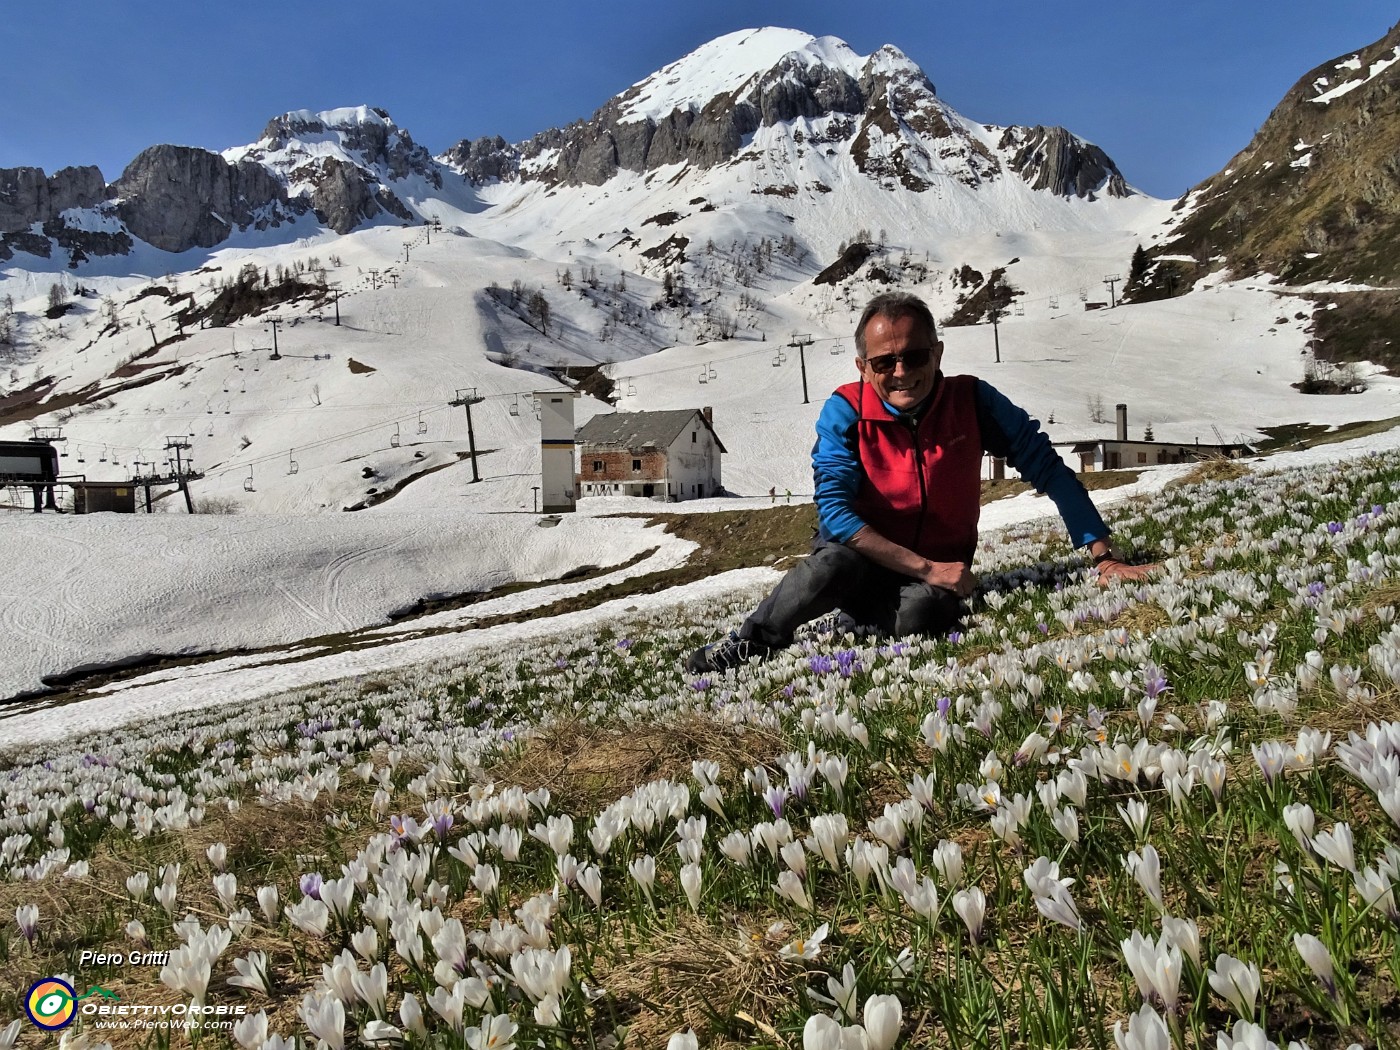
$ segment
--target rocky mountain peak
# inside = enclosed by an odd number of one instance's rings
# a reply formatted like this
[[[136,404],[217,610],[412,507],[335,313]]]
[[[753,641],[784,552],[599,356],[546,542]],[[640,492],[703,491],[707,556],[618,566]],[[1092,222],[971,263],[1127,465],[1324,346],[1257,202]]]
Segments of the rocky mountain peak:
[[[1097,192],[1123,196],[1131,191],[1104,151],[1061,129],[1028,129],[1000,150],[987,129],[965,120],[939,99],[933,84],[915,62],[891,44],[862,57],[838,38],[771,27],[730,33],[705,44],[620,93],[588,118],[510,146],[497,137],[460,142],[441,156],[444,163],[476,182],[521,178],[568,185],[602,185],[621,171],[644,172],[675,163],[705,169],[740,159],[746,138],[762,128],[784,128],[794,156],[803,153],[802,142],[819,144],[826,155],[846,154],[860,174],[886,185],[921,191],[949,176],[970,187],[1011,172],[1036,189],[1081,197]],[[786,184],[775,183],[771,191],[785,194],[796,177],[785,171]]]
[[[442,188],[442,173],[428,150],[414,142],[407,131],[397,126],[385,110],[364,105],[318,112],[296,109],[270,120],[258,143],[224,152],[229,160],[256,162],[282,180],[290,197],[307,199],[319,218],[338,233],[346,233],[366,221],[387,213],[402,221],[411,221],[415,215],[396,193],[393,184],[416,177],[436,190]]]

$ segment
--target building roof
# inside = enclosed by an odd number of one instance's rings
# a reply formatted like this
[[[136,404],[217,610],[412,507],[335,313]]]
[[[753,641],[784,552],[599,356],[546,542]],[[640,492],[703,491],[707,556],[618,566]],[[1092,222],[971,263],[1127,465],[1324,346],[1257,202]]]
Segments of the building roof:
[[[661,411],[615,412],[596,415],[576,431],[577,444],[616,446],[620,448],[635,449],[649,448],[666,449],[697,418],[712,434],[721,452],[727,452],[711,424],[698,409]]]

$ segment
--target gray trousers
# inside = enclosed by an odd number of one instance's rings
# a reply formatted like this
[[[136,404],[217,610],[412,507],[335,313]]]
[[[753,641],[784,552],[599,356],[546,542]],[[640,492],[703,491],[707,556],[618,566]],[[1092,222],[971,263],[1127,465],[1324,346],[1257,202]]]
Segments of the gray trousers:
[[[839,608],[861,626],[894,635],[941,635],[954,627],[966,609],[952,591],[923,583],[880,566],[844,544],[818,541],[812,554],[789,571],[738,630],[738,635],[779,649],[791,645],[796,627]]]

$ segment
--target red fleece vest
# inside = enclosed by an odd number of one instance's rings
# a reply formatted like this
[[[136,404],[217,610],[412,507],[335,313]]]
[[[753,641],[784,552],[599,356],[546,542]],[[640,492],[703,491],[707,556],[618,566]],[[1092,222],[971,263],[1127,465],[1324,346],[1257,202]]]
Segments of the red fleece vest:
[[[844,385],[835,391],[852,405],[857,415],[857,451],[864,473],[854,509],[859,516],[883,536],[933,561],[959,561],[970,564],[977,546],[982,448],[975,404],[976,376],[952,376],[939,378],[932,402],[914,430],[898,419],[867,383],[859,382]]]

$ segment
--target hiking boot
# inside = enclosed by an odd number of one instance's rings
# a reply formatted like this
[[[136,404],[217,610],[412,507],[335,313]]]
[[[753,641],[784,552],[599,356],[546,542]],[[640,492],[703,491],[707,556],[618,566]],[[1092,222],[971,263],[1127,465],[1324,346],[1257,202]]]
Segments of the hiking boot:
[[[776,650],[761,641],[739,637],[736,632],[731,632],[726,638],[696,650],[685,663],[689,672],[698,674],[719,672],[740,666],[753,660],[764,661]]]

